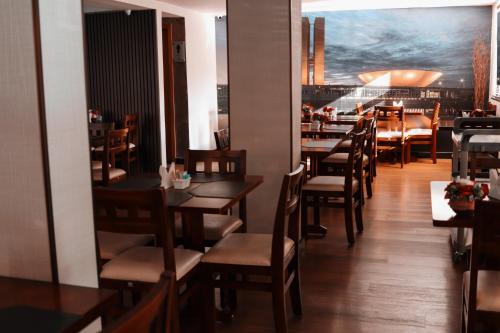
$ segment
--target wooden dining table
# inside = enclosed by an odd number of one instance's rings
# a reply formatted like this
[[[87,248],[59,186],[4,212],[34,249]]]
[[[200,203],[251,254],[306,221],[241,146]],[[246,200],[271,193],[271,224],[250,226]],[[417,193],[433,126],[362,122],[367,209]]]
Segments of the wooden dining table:
[[[301,123],[301,129],[302,137],[308,137],[331,138],[341,138],[345,137],[351,133],[354,129],[354,125],[345,125],[329,124],[325,124],[319,128],[315,128],[311,123]]]
[[[327,124],[344,125],[353,125],[358,128],[360,128],[365,117],[366,116],[360,115],[338,115],[333,119],[329,120],[326,122]]]
[[[171,223],[175,222],[174,213],[179,211],[182,215],[183,227],[183,245],[187,248],[193,249],[205,253],[204,241],[203,214],[225,214],[237,204],[240,218],[246,227],[246,196],[261,184],[263,183],[263,176],[249,175],[242,177],[230,175],[226,176],[217,174],[194,174],[191,179],[191,183],[189,187],[181,190],[172,188],[167,189],[167,204],[169,208],[169,214]],[[111,185],[111,188],[118,189],[143,190],[155,188],[160,186],[161,182],[159,175],[142,175],[144,176],[132,177],[127,179],[122,182]]]
[[[119,303],[118,293],[112,290],[84,287],[65,285],[53,283],[6,277],[0,277],[0,331],[4,332],[29,333],[34,332],[55,333],[65,332],[63,333],[79,332],[95,320],[109,312],[111,307]]]
[[[336,150],[342,141],[342,139],[334,138],[301,138],[301,148],[302,158],[305,162],[309,157],[310,163],[310,173],[311,177],[317,176],[318,172],[318,166],[320,161]]]
[[[448,204],[449,200],[445,198],[445,190],[450,181],[430,181],[431,201],[431,205],[433,226],[437,227],[454,228],[452,232],[452,243],[454,250],[454,259],[459,259],[466,253],[466,241],[468,229],[473,228],[474,224],[474,219],[473,212],[463,215],[457,215]],[[496,200],[487,197],[483,200]]]

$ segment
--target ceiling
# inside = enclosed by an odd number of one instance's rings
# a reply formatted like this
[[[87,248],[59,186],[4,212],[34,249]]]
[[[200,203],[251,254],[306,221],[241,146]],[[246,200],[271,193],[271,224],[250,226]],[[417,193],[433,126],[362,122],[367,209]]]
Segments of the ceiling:
[[[314,11],[348,10],[365,9],[400,8],[429,7],[464,6],[491,5],[495,3],[495,0],[386,0],[382,1],[366,0],[302,0],[302,9],[307,12]],[[199,11],[221,15],[225,13],[226,9],[226,0],[159,0],[171,4]]]

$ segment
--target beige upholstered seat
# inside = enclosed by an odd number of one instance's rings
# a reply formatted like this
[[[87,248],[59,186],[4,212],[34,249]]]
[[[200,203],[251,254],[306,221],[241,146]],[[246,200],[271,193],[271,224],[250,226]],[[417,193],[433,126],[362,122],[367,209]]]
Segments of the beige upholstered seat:
[[[91,163],[92,169],[93,171],[98,170],[102,170],[102,161],[98,161],[92,160],[92,165]],[[111,167],[111,164],[109,164],[109,167]]]
[[[345,176],[317,176],[312,178],[303,186],[303,190],[312,191],[326,191],[339,192],[343,192],[345,188]],[[352,188],[353,186],[353,193],[357,189],[359,185],[357,179],[353,179]]]
[[[431,136],[432,134],[432,129],[416,128],[412,129],[411,129],[406,132],[408,136]]]
[[[341,148],[350,148],[352,143],[352,140],[345,140],[341,142],[339,146]]]
[[[100,255],[101,259],[109,260],[114,258],[125,251],[134,247],[140,246],[144,246],[154,241],[154,235],[136,234],[128,234],[102,231],[98,231],[97,234]]]
[[[231,215],[209,214],[203,214],[204,232],[204,236],[205,240],[216,241],[221,239],[227,235],[237,230],[241,226],[243,225],[243,221],[237,217]],[[175,229],[176,237],[182,237],[182,220],[180,214],[176,214],[175,223]]]
[[[479,270],[478,273],[477,292],[476,305],[477,310],[483,311],[500,312],[500,271],[487,271]],[[465,288],[466,302],[469,298],[470,271],[466,271],[463,275],[463,281]]]
[[[384,131],[382,130],[377,132],[377,138],[380,139],[394,139],[401,138],[402,132],[400,131]],[[408,135],[408,132],[405,132],[405,137],[409,136]]]
[[[131,281],[137,281],[155,283],[159,280],[161,274],[164,270],[163,248],[157,247],[136,247],[124,252],[107,263],[103,267],[100,277],[104,279],[109,279]],[[176,275],[177,279],[180,279],[195,267],[201,261],[202,253],[191,250],[175,248]]]
[[[343,164],[347,163],[348,157],[349,157],[349,153],[334,153],[323,159],[322,163],[326,163]],[[369,159],[367,155],[363,153],[363,165],[367,165],[369,163]]]
[[[271,266],[272,240],[273,235],[269,234],[250,234],[234,233],[227,236],[220,241],[205,254],[202,259],[203,263],[240,265],[255,266]],[[286,256],[291,252],[294,247],[294,241],[286,236],[284,246],[284,255]]]
[[[126,175],[126,171],[122,169],[116,168],[110,168],[109,171],[109,178],[110,180],[113,179]],[[93,173],[93,180],[96,181],[101,181],[103,180],[102,169],[98,170],[94,170]]]

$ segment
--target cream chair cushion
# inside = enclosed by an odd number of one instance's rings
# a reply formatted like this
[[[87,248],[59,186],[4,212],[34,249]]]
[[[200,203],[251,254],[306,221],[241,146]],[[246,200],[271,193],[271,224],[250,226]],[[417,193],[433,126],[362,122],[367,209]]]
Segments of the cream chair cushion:
[[[100,276],[101,278],[108,279],[154,283],[158,282],[161,274],[165,269],[163,255],[163,248],[157,247],[136,247],[122,253],[104,265]],[[180,279],[195,267],[200,261],[203,254],[196,251],[178,248],[175,248],[176,276],[178,280]]]
[[[109,171],[109,179],[113,179],[126,175],[126,171],[122,169],[116,168],[110,168]],[[100,170],[94,170],[93,173],[93,180],[96,181],[101,181],[103,180],[102,169]]]
[[[317,176],[312,178],[303,186],[303,190],[312,191],[323,191],[340,192],[344,192],[345,186],[345,177],[341,176]],[[359,184],[357,179],[353,179],[352,187],[354,193],[358,188]]]
[[[93,171],[98,170],[102,170],[102,161],[96,161],[92,160],[92,165],[91,163],[92,169]],[[108,164],[110,168],[111,168],[111,164]]]
[[[94,150],[94,151],[98,152],[102,152],[104,150],[104,146],[97,146],[99,147],[95,147]]]
[[[402,132],[400,131],[384,131],[382,130],[377,132],[377,138],[380,139],[394,139],[401,138],[402,134]],[[407,137],[408,136],[408,132],[405,132],[405,137]]]
[[[154,241],[154,235],[136,234],[130,234],[110,232],[98,231],[97,234],[100,255],[101,259],[109,260],[114,258],[121,253],[125,251],[134,247],[146,245]]]
[[[476,306],[477,310],[484,311],[500,312],[500,271],[491,271],[479,270],[478,275]],[[469,297],[470,277],[470,271],[466,271],[463,275],[463,281],[465,289],[466,301],[468,302]]]
[[[431,136],[432,134],[432,129],[416,128],[412,129],[411,129],[406,132],[409,136]]]
[[[129,149],[133,149],[137,147],[136,146],[134,143],[130,142],[129,145]]]
[[[231,215],[209,214],[203,214],[204,234],[204,239],[212,241],[216,241],[221,239],[227,235],[235,231],[241,226],[243,225],[243,221],[237,217]],[[182,219],[181,214],[176,213],[175,222],[175,233],[178,238],[182,237]]]
[[[208,251],[202,259],[203,263],[240,265],[251,266],[271,266],[272,239],[273,235],[269,234],[255,234],[233,233],[224,238]],[[294,249],[294,241],[285,236],[284,247],[284,255],[286,256]]]
[[[352,143],[352,140],[345,140],[341,142],[339,146],[341,148],[350,148]]]
[[[323,163],[340,164],[346,164],[349,156],[349,153],[334,153],[322,160]],[[369,163],[369,159],[367,155],[363,153],[363,165],[367,165]]]

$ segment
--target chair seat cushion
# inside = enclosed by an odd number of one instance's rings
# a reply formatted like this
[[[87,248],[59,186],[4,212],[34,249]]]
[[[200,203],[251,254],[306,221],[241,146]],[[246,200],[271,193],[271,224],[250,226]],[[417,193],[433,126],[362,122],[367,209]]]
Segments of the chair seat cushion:
[[[254,266],[271,266],[272,238],[272,234],[255,234],[233,233],[224,238],[208,251],[202,259],[203,263]],[[294,243],[292,239],[285,237],[284,246],[284,253],[285,257],[291,252],[294,247]]]
[[[163,248],[157,247],[135,247],[124,252],[113,259],[104,265],[100,277],[104,279],[108,279],[154,283],[158,282],[161,274],[165,269],[163,255]],[[175,248],[176,276],[178,280],[180,279],[198,265],[203,254],[196,251],[179,248]]]
[[[500,312],[500,271],[492,271],[480,270],[478,273],[477,292],[476,305],[477,310],[483,311]],[[470,276],[470,271],[466,271],[463,275],[463,280],[466,297],[467,303],[469,298]]]
[[[346,164],[348,159],[349,153],[334,153],[322,160],[323,163],[338,164]],[[367,165],[369,163],[369,159],[367,155],[363,153],[363,165]]]
[[[407,131],[408,136],[432,136],[432,129],[416,128],[415,128]]]
[[[136,234],[128,234],[102,231],[98,231],[97,234],[98,241],[100,254],[101,259],[109,260],[114,258],[121,253],[125,251],[134,247],[140,246],[144,246],[154,241],[154,235]]]
[[[341,176],[317,176],[310,179],[303,187],[303,191],[321,191],[340,192],[344,192],[345,186],[345,177]],[[358,188],[359,184],[357,179],[353,179],[352,188],[354,193]]]
[[[341,142],[339,146],[339,147],[344,148],[350,148],[352,143],[352,140],[345,140]]]
[[[227,235],[233,232],[243,225],[243,221],[237,217],[232,215],[210,214],[203,214],[204,232],[204,236],[205,240],[213,241],[217,241],[221,239]],[[175,225],[175,231],[178,238],[182,237],[182,219],[180,214],[176,214]]]
[[[135,149],[136,147],[136,145],[134,143],[130,142],[129,145],[129,149]]]
[[[91,163],[92,168],[93,172],[95,170],[102,170],[102,161],[98,161],[92,160]],[[108,164],[110,168],[111,168],[111,164]]]
[[[122,169],[116,168],[110,168],[109,171],[109,178],[110,180],[113,179],[126,175],[126,171]],[[102,181],[103,179],[102,169],[98,170],[94,170],[93,173],[93,180],[96,181]]]
[[[377,132],[377,139],[384,139],[389,140],[401,138],[402,134],[402,132],[400,131],[386,131],[382,130]],[[405,137],[409,136],[408,135],[408,132],[405,132]]]

